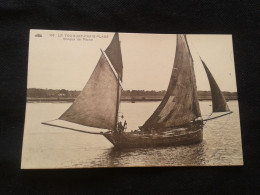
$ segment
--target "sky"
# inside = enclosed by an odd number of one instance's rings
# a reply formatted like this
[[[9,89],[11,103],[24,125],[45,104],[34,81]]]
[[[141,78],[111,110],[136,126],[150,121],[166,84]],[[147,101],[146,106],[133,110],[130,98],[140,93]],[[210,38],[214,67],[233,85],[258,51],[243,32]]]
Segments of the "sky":
[[[95,67],[101,55],[100,49],[105,50],[109,44],[113,37],[114,33],[107,32],[69,31],[31,30],[30,35],[28,69],[28,77],[27,88],[33,88],[79,90],[84,87]],[[161,34],[119,33],[121,44],[123,63],[123,90],[166,90],[168,86],[174,61],[176,45],[176,34]],[[236,85],[235,74],[232,39],[232,35],[193,35],[187,34],[187,38],[193,59],[198,90],[210,90],[209,85],[205,71],[199,59],[199,55],[207,65],[219,86],[222,91],[229,91],[233,92],[237,91]],[[36,36],[38,33],[42,37]]]

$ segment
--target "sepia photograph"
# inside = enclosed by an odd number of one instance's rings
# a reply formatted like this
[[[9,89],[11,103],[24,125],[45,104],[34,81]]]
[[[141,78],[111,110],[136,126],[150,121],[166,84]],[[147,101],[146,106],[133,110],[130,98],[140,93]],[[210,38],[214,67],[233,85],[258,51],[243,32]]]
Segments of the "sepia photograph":
[[[243,166],[243,160],[238,102],[232,38],[231,34],[161,34],[82,31],[30,30],[27,84],[27,96],[21,165],[21,169],[53,169],[76,168],[121,167],[218,166]]]

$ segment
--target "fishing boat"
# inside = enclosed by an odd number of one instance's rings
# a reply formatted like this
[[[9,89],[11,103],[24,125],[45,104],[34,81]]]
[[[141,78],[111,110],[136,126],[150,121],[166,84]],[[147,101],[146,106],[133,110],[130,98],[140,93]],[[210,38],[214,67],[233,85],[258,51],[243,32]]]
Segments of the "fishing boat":
[[[212,115],[206,119],[202,118],[199,104],[193,60],[185,34],[178,34],[177,37],[175,58],[171,75],[167,91],[160,104],[144,124],[135,130],[125,131],[124,127],[119,119],[119,109],[121,93],[123,89],[122,85],[123,71],[123,63],[120,42],[118,33],[115,33],[110,44],[105,51],[101,50],[101,56],[94,70],[87,83],[80,94],[69,108],[57,119],[43,123],[43,124],[72,130],[82,132],[102,135],[113,144],[117,148],[155,147],[159,146],[182,145],[200,143],[203,139],[203,127],[206,121],[221,117],[231,113],[224,97],[213,76],[203,60],[201,59],[209,81],[212,97]]]

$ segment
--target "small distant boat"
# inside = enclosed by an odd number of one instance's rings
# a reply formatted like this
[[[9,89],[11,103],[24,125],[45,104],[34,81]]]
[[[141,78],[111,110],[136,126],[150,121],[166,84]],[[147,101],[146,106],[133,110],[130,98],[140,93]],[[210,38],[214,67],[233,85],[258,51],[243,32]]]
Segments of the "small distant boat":
[[[137,130],[129,132],[125,132],[120,125],[118,116],[120,99],[122,88],[123,63],[118,32],[116,33],[106,51],[101,50],[101,56],[89,80],[81,93],[70,107],[56,120],[42,123],[44,124],[87,133],[101,134],[111,142],[114,146],[119,148],[148,147],[194,144],[203,141],[203,129],[204,121],[220,117],[232,113],[229,109],[225,99],[216,82],[203,60],[201,60],[204,67],[210,84],[212,96],[213,113],[219,113],[218,116],[202,120],[197,91],[196,81],[193,63],[193,59],[187,41],[186,35],[182,34],[177,34],[177,41],[175,57],[172,73],[167,91],[159,106],[143,125]],[[93,132],[80,130],[59,124],[57,121],[65,121],[86,126],[90,128],[97,128],[100,132],[97,131]]]

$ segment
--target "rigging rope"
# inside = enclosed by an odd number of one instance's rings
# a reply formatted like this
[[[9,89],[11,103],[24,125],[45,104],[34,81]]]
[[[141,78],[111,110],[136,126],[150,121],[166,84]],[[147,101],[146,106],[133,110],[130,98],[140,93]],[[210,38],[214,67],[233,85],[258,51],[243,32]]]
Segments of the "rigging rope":
[[[42,122],[41,124],[50,126],[57,127],[70,130],[79,132],[83,133],[94,134],[103,135],[103,132],[102,131],[98,132],[92,132],[78,129],[67,127],[62,126],[54,124],[48,123],[53,121],[60,120],[58,119],[53,119],[55,120],[45,121],[47,122]]]
[[[204,126],[205,126],[207,122],[210,118],[213,113],[213,111],[210,115],[206,115],[209,117],[205,120],[202,118],[204,122]]]
[[[190,44],[188,44],[193,46],[191,47],[193,51],[194,50],[196,54],[197,52],[197,54],[200,58],[200,55],[197,48],[196,47],[194,43],[193,45],[193,40],[192,42],[190,38],[189,40]]]

